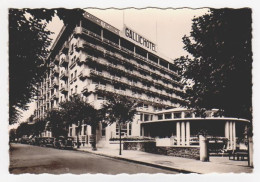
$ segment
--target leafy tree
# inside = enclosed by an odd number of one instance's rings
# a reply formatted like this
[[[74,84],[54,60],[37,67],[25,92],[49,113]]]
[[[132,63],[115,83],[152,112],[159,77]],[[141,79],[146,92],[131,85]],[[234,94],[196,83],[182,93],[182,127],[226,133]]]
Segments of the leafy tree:
[[[251,32],[252,31],[251,24],[252,22],[250,9],[210,9],[209,13],[193,19],[192,30],[189,35],[183,36],[184,49],[188,51],[193,57],[182,57],[174,61],[179,68],[179,72],[183,77],[186,84],[186,98],[189,102],[186,106],[193,108],[202,113],[206,110],[215,108],[219,109],[218,114],[222,114],[233,117],[252,119],[252,76],[251,71],[252,67]]]
[[[48,36],[52,33],[46,29],[46,24],[37,19],[33,18],[27,14],[26,10],[22,9],[10,9],[9,12],[9,105],[10,103],[9,112],[10,117],[9,124],[12,124],[16,122],[20,115],[21,110],[28,110],[27,103],[31,102],[36,93],[36,84],[41,78],[45,70],[44,61],[48,53],[47,49],[50,44],[51,40]]]
[[[21,111],[27,110],[28,108],[27,104],[33,101],[34,96],[36,95],[37,87],[36,83],[40,81],[46,69],[46,58],[49,52],[48,47],[50,46],[51,40],[48,36],[52,33],[46,29],[47,22],[50,22],[54,16],[58,16],[66,24],[70,23],[72,26],[76,23],[75,19],[81,17],[85,10],[80,9],[9,9],[9,124],[13,124],[17,122],[21,114]]]
[[[115,95],[115,96],[108,98],[108,100],[106,104],[105,103],[102,109],[104,113],[106,113],[105,121],[109,124],[115,123],[119,125],[119,134],[120,142],[119,155],[121,155],[122,154],[121,149],[121,125],[124,124],[128,123],[133,121],[133,118],[136,112],[136,108],[138,103],[134,100],[130,100],[126,97]]]
[[[18,127],[16,131],[17,137],[19,137],[19,138],[23,136],[24,135],[28,135],[26,136],[32,135],[33,131],[32,133],[33,129],[33,125],[29,124],[25,122],[21,123]]]
[[[11,142],[15,141],[16,137],[16,129],[11,129],[9,132],[9,142]]]
[[[54,138],[55,137],[61,136],[65,136],[67,135],[66,124],[62,118],[63,116],[61,111],[57,109],[52,109],[47,112],[47,115],[45,119],[48,123],[49,121],[47,129],[51,131]]]
[[[79,149],[80,144],[79,143],[79,132],[81,131],[83,123],[90,120],[89,118],[89,114],[90,114],[92,110],[92,106],[89,104],[83,101],[81,97],[80,99],[80,96],[74,96],[70,100],[60,103],[61,113],[62,111],[62,116],[65,122],[66,122],[66,126],[68,127],[73,124],[74,124],[78,127],[76,128],[77,140],[77,146]]]
[[[45,130],[46,124],[46,120],[44,119],[37,119],[33,125],[33,134],[34,136],[38,136]]]

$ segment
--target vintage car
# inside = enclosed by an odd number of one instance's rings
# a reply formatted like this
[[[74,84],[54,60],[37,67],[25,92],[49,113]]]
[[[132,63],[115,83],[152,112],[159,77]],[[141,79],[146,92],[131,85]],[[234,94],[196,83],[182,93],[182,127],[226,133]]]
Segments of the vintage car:
[[[70,137],[59,136],[59,137],[55,139],[54,145],[56,148],[63,149],[73,149],[73,139],[74,138]]]
[[[39,144],[40,146],[49,147],[54,147],[54,143],[55,139],[52,137],[44,137],[40,139]]]
[[[29,137],[27,135],[23,135],[21,138],[21,143],[24,144],[28,144],[29,142]]]

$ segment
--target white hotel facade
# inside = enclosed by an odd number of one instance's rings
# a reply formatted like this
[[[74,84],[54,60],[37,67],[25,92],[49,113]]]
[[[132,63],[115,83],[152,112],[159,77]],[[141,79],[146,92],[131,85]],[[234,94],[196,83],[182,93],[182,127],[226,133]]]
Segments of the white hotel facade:
[[[170,137],[174,139],[172,145],[181,146],[187,146],[192,145],[192,140],[198,133],[202,129],[207,129],[211,135],[226,137],[229,141],[228,148],[236,148],[236,139],[241,136],[248,122],[247,120],[234,118],[214,117],[214,111],[209,111],[206,118],[197,117],[192,111],[180,108],[182,102],[186,102],[182,99],[183,93],[183,86],[180,82],[181,78],[176,72],[176,67],[171,61],[163,57],[156,52],[156,45],[147,39],[127,27],[121,31],[96,17],[86,12],[81,19],[76,20],[76,25],[68,25],[63,27],[56,40],[47,59],[50,68],[44,79],[39,85],[39,94],[35,114],[36,118],[42,118],[48,109],[58,108],[60,102],[67,100],[75,94],[79,94],[87,102],[92,104],[98,109],[107,97],[111,97],[115,94],[126,96],[130,99],[138,100],[139,104],[138,111],[133,122],[125,125],[122,131],[123,135],[129,137]],[[97,139],[100,145],[109,143],[109,139],[118,137],[118,129],[115,123],[110,126],[103,127],[101,123],[97,131]],[[89,146],[89,138],[91,134],[91,126],[84,125],[80,134],[80,141]],[[69,128],[69,136],[76,137],[75,124]],[[45,135],[51,136],[51,132],[45,132]]]

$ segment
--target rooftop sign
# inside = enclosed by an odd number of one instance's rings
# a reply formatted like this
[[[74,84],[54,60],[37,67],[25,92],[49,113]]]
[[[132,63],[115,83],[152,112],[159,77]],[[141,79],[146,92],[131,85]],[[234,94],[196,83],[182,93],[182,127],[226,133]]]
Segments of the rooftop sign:
[[[104,28],[109,30],[117,34],[118,36],[119,34],[119,30],[111,25],[105,22],[91,14],[87,12],[85,12],[84,15],[85,18],[103,27]]]
[[[142,46],[155,52],[156,52],[156,44],[155,44],[142,36],[138,34],[129,28],[125,26],[124,27],[124,35],[128,38],[136,42]]]

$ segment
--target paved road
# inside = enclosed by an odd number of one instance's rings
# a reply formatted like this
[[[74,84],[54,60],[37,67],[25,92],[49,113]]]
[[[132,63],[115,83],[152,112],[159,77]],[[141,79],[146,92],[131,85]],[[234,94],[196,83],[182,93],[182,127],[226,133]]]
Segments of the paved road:
[[[28,145],[24,144],[11,144],[10,153],[10,162],[9,171],[14,174],[29,173],[39,174],[40,173],[49,173],[54,174],[69,173],[78,174],[89,173],[94,174],[98,173],[109,174],[115,174],[126,173],[130,174],[143,173],[165,173],[172,174],[177,172],[165,170],[143,165],[106,157],[96,155],[79,151],[61,150],[50,148],[41,147]]]

